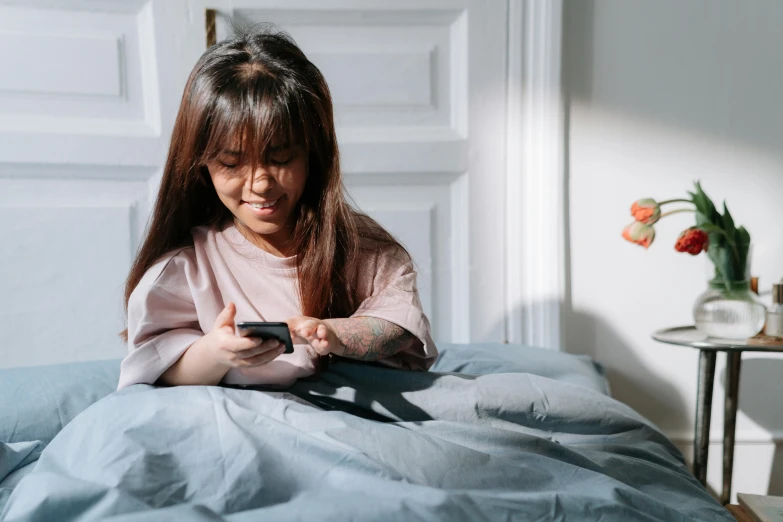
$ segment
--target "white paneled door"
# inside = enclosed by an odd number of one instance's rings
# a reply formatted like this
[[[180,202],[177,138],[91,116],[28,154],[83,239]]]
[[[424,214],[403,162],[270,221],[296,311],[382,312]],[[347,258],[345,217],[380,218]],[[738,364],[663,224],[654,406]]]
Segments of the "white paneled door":
[[[467,0],[392,1],[370,0],[216,0],[65,0],[0,3],[0,234],[0,368],[122,356],[124,350],[117,333],[123,329],[122,287],[147,219],[185,79],[205,46],[205,8],[218,10],[218,38],[229,35],[225,19],[272,22],[289,32],[325,75],[333,92],[345,179],[352,199],[405,243],[419,265],[421,298],[431,319],[436,339],[450,341],[505,339],[503,241],[506,2]]]

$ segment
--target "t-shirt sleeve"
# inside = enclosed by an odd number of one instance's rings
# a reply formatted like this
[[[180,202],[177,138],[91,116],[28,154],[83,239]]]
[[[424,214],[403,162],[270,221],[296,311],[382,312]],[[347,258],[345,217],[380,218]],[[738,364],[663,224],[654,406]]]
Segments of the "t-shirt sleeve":
[[[193,262],[184,251],[180,252],[157,263],[148,270],[130,296],[128,307],[128,345],[129,353],[122,362],[118,389],[139,383],[154,384],[163,373],[182,356],[185,351],[204,334],[199,325],[196,309],[188,284],[187,271],[194,269]]]
[[[438,351],[431,337],[430,323],[423,310],[417,290],[417,274],[410,258],[404,252],[386,251],[377,256],[374,268],[366,273],[365,277],[372,279],[372,289],[370,295],[362,301],[359,307],[352,317],[374,317],[386,320],[403,328],[414,336],[409,345],[395,355],[380,362],[390,366],[408,369],[427,369],[436,361]]]

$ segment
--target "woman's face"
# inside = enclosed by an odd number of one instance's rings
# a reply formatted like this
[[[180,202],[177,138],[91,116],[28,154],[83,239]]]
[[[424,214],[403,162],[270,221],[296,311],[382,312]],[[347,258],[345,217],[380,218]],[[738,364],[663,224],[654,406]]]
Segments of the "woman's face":
[[[291,255],[289,242],[296,222],[295,209],[304,190],[307,176],[307,159],[303,147],[298,145],[274,145],[254,173],[249,163],[238,164],[239,151],[225,150],[213,161],[206,164],[218,196],[222,202],[246,228],[242,233],[253,232],[256,236],[249,239],[263,242],[260,246],[279,256]]]

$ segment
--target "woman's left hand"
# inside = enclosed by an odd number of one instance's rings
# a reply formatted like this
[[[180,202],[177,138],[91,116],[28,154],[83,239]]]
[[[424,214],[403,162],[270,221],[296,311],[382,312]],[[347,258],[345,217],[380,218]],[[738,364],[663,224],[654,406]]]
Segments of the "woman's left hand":
[[[320,355],[326,355],[340,351],[341,342],[334,330],[328,323],[322,320],[305,316],[298,316],[288,319],[286,322],[294,340],[298,339],[306,341]]]

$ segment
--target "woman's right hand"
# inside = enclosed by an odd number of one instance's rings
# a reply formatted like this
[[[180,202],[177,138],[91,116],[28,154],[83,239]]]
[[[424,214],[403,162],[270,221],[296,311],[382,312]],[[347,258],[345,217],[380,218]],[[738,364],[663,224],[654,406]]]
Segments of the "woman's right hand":
[[[237,307],[232,303],[228,303],[216,319],[212,330],[204,336],[203,341],[217,363],[228,368],[248,368],[260,366],[267,364],[284,352],[285,346],[276,340],[263,340],[259,338],[243,337],[236,336],[234,322]]]

